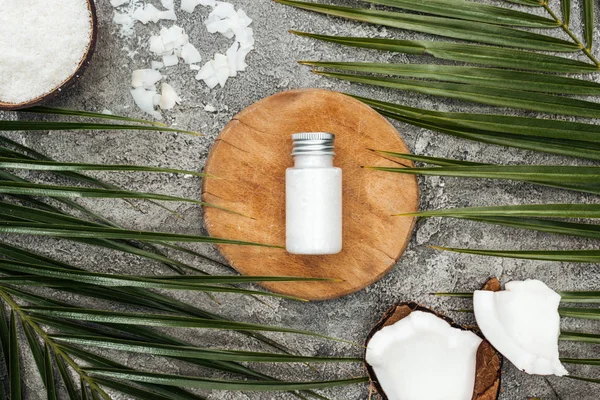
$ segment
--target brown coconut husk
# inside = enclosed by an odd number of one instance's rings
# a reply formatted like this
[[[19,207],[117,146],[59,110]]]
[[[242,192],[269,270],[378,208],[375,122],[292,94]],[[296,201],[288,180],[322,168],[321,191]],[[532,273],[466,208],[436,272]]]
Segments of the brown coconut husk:
[[[365,347],[367,347],[370,340],[377,332],[386,326],[391,325],[405,318],[414,311],[421,311],[431,313],[445,320],[453,327],[463,330],[469,330],[473,332],[484,339],[479,348],[477,353],[475,385],[472,400],[497,400],[500,390],[501,371],[502,361],[501,356],[481,334],[476,328],[459,325],[449,318],[430,309],[413,302],[405,302],[394,306],[384,314],[383,318],[378,322],[368,335]],[[371,382],[373,386],[378,393],[384,400],[389,400],[382,388],[372,367],[365,360],[365,365]],[[499,280],[492,278],[484,285],[483,290],[498,291],[501,289]]]

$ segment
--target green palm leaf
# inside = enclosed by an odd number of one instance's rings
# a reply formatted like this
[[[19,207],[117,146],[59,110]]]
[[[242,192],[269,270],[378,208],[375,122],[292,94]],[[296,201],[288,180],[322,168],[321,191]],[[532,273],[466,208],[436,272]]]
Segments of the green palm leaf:
[[[365,62],[333,62],[299,61],[300,64],[323,68],[334,69],[338,70],[390,75],[439,81],[467,84],[480,86],[546,93],[584,95],[600,95],[600,84],[586,80],[562,77],[561,76],[508,70],[504,69],[446,65],[420,64],[371,63]]]
[[[585,33],[586,47],[587,51],[591,51],[593,44],[593,37],[595,21],[594,20],[594,0],[583,0],[583,5]]]
[[[551,114],[569,115],[593,118],[600,118],[600,104],[581,100],[539,93],[479,86],[470,84],[461,84],[441,82],[433,82],[396,78],[376,77],[365,75],[361,75],[316,71],[320,75],[336,78],[346,81],[389,88],[409,91],[490,105],[498,107],[506,107],[536,111]]]
[[[31,113],[55,115],[70,116],[101,119],[122,121],[136,123],[146,125],[152,125],[166,127],[164,123],[142,119],[138,119],[112,114],[102,113],[98,113],[86,111],[68,109],[44,106],[36,106],[17,110],[13,112],[24,113]]]
[[[600,320],[600,309],[584,308],[578,308],[572,307],[568,308],[563,307],[559,308],[560,317],[573,318],[585,319],[596,320]]]
[[[412,14],[408,14],[374,10],[336,6],[290,0],[275,0],[282,4],[320,13],[380,25],[432,34],[451,38],[503,46],[538,50],[568,52],[578,51],[579,47],[573,43],[560,39],[530,32],[483,23],[446,18]]]
[[[47,397],[48,400],[57,400],[57,394],[54,379],[52,360],[50,353],[47,343],[44,348],[44,359],[45,371],[44,382],[46,387]]]
[[[306,382],[255,381],[238,381],[202,378],[196,377],[151,373],[135,371],[124,371],[117,369],[109,369],[91,368],[86,371],[93,376],[100,376],[117,379],[122,379],[166,385],[222,390],[263,391],[285,391],[315,389],[321,389],[355,384],[367,382],[369,378],[358,378],[341,380]]]
[[[74,122],[20,121],[5,121],[0,121],[0,131],[67,131],[90,130],[113,131],[125,131],[123,130],[138,131],[170,132],[183,133],[195,136],[202,136],[201,134],[185,130],[160,126],[137,125],[115,124],[106,124],[86,122]]]
[[[567,358],[562,358],[559,360],[563,363],[570,364],[589,365],[600,366],[600,359],[587,359]]]
[[[123,190],[111,189],[102,189],[78,187],[51,185],[23,182],[16,182],[0,181],[0,194],[5,194],[35,196],[63,197],[72,198],[114,198],[121,199],[125,198],[132,199],[146,199],[166,201],[174,201],[191,203],[216,207],[207,203],[196,200],[173,196],[150,193],[146,193]]]
[[[564,25],[568,27],[570,23],[571,5],[571,0],[561,0],[561,7]]]
[[[431,246],[435,249],[467,254],[488,256],[510,258],[536,260],[545,261],[568,262],[591,263],[600,263],[600,251],[596,250],[566,250],[562,251],[542,250],[494,250],[480,249],[482,250],[472,249],[456,248],[436,246]]]
[[[25,307],[24,310],[33,315],[37,315],[91,322],[99,322],[111,324],[140,325],[150,327],[196,328],[241,331],[265,331],[274,332],[291,333],[323,338],[333,340],[339,340],[327,336],[305,331],[295,329],[256,324],[227,321],[217,321],[203,318],[183,317],[179,316],[139,313],[130,313],[88,309],[78,309],[67,307]]]
[[[427,211],[399,214],[403,216],[436,217],[474,218],[485,217],[532,217],[577,218],[600,218],[600,204],[531,204],[529,205],[517,205],[482,207],[472,207],[442,210]]]
[[[409,0],[364,0],[372,3],[429,14],[460,19],[472,21],[484,22],[493,24],[528,27],[547,28],[554,28],[560,25],[554,20],[523,12],[515,11],[510,9],[482,4],[467,2],[460,0],[430,0],[422,3]]]
[[[89,226],[67,225],[52,225],[32,223],[16,222],[2,222],[0,225],[0,233],[11,234],[16,234],[39,235],[51,237],[72,238],[95,238],[114,239],[145,240],[153,242],[180,242],[203,243],[226,244],[270,247],[278,247],[271,245],[210,237],[156,232],[136,231],[114,228]]]
[[[52,161],[32,160],[23,159],[19,160],[11,158],[0,157],[0,168],[47,171],[119,171],[123,172],[127,171],[152,172],[184,174],[202,177],[207,174],[191,171],[168,168],[153,167],[149,167],[133,165],[120,165],[100,164],[78,163],[64,163]]]
[[[429,55],[438,59],[471,63],[497,67],[557,73],[587,73],[598,72],[598,66],[567,58],[513,49],[509,49],[498,47],[435,41],[423,41],[377,38],[332,36],[301,32],[292,30],[291,33],[298,35],[341,45],[417,55]]]
[[[600,303],[600,291],[556,291],[561,297],[561,303],[565,303],[594,304]],[[441,293],[433,293],[437,296],[469,299],[473,299],[473,292],[463,293],[452,292],[448,293]]]
[[[77,345],[130,352],[181,358],[194,358],[223,361],[249,362],[300,363],[324,363],[328,362],[343,363],[362,362],[362,358],[330,357],[300,356],[284,354],[210,349],[187,346],[166,345],[135,341],[104,338],[93,336],[53,335],[52,337],[59,342],[64,342]]]
[[[61,357],[57,357],[56,360],[57,367],[70,400],[80,400],[74,383],[70,375],[67,367]]]
[[[10,392],[10,400],[18,400],[22,399],[21,378],[19,344],[17,334],[17,324],[15,315],[13,311],[11,311],[9,326],[10,326],[9,337],[9,351],[8,355],[9,359],[9,368]]]

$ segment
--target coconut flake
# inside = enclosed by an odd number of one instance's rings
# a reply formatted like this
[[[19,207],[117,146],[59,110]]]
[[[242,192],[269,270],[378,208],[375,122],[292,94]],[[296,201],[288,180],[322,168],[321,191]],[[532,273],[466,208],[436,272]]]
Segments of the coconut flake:
[[[154,88],[155,84],[162,79],[162,75],[158,71],[151,69],[140,69],[132,72],[131,86],[135,88],[142,87],[149,90]]]
[[[207,86],[211,89],[215,88],[219,84],[219,80],[217,77],[216,72],[214,68],[214,60],[210,60],[202,67],[196,76],[196,80],[203,80]]]
[[[152,61],[151,64],[151,68],[154,70],[158,70],[164,67],[164,64],[162,62],[158,61]]]
[[[174,10],[161,11],[151,4],[146,4],[146,5],[135,10],[132,17],[137,20],[145,24],[151,21],[156,23],[160,20],[177,20]]]
[[[172,86],[166,83],[162,83],[161,88],[161,96],[160,100],[159,105],[162,110],[168,110],[172,109],[175,105],[180,103],[181,100]]]
[[[163,118],[160,113],[154,109],[154,97],[156,94],[156,90],[147,90],[141,87],[139,87],[130,91],[136,105],[143,111],[149,114],[159,120]]]
[[[189,43],[187,43],[182,46],[181,51],[181,58],[183,58],[185,63],[187,64],[191,64],[199,62],[202,60],[200,53],[193,44]]]
[[[558,311],[559,304],[561,299],[560,295],[538,280],[527,280],[525,281],[513,281],[506,284],[506,290],[498,292],[484,291],[475,291],[474,296],[474,309],[477,322],[482,332],[492,345],[518,368],[530,374],[563,376],[569,374],[559,360],[558,340],[560,333],[560,317]]]
[[[163,63],[165,67],[169,67],[177,65],[179,61],[178,57],[175,55],[169,55],[167,56],[163,56]]]
[[[237,75],[237,54],[240,47],[239,43],[238,42],[234,42],[232,46],[227,50],[226,55],[228,60],[228,64],[230,73],[230,77],[236,77]]]
[[[382,388],[389,400],[472,400],[475,383],[477,350],[483,340],[471,331],[464,331],[453,327],[447,322],[431,313],[415,311],[396,323],[385,327],[373,335],[368,344],[365,357],[368,364],[372,366]]]

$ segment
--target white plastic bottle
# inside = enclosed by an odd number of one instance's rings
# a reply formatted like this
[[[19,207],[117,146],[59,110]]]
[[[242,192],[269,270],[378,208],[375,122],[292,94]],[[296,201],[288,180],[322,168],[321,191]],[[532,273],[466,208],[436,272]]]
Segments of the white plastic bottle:
[[[342,249],[342,170],[333,166],[335,135],[328,133],[316,132],[312,133],[297,133],[292,136],[295,166],[286,170],[286,250],[292,254],[315,255],[338,254]]]

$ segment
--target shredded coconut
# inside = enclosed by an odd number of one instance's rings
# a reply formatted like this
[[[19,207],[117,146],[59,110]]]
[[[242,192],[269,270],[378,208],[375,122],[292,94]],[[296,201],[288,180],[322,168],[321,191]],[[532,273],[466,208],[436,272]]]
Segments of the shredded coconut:
[[[0,101],[15,104],[27,102],[52,91],[62,84],[75,73],[87,51],[91,38],[91,15],[85,0],[13,0],[0,0]]]

